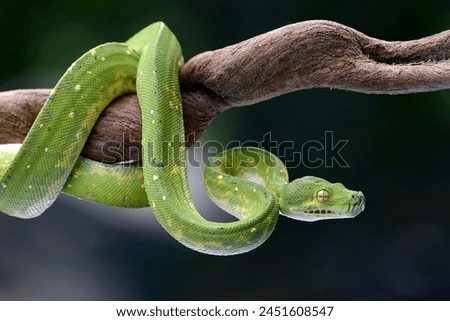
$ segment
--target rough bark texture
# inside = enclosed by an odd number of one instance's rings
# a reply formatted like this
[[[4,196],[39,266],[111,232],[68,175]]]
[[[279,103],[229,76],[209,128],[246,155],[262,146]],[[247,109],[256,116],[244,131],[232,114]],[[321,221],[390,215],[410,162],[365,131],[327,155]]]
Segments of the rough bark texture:
[[[180,70],[180,83],[182,94],[187,146],[198,139],[217,114],[231,107],[253,104],[283,94],[297,90],[318,87],[327,87],[374,94],[401,94],[439,90],[450,88],[450,30],[418,40],[389,42],[369,37],[353,29],[337,23],[317,20],[289,25],[224,48],[199,54],[188,61]],[[98,121],[83,151],[83,155],[92,159],[112,161],[109,145],[123,155],[122,159],[136,159],[140,154],[137,148],[141,139],[141,117],[136,95],[126,95],[113,102],[104,112]],[[51,90],[46,89],[36,90],[19,90],[0,93],[0,143],[21,142]],[[113,141],[125,143],[119,148],[118,144],[106,145]]]

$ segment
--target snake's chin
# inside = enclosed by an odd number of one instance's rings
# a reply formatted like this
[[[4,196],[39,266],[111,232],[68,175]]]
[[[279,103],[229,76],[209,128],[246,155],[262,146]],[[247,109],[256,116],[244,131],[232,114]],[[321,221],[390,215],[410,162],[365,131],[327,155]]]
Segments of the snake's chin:
[[[311,210],[302,212],[288,213],[284,213],[280,211],[281,215],[288,217],[292,219],[308,222],[313,222],[323,220],[337,219],[354,218],[364,210],[364,206],[363,206],[357,210],[352,212],[342,213],[330,210]]]

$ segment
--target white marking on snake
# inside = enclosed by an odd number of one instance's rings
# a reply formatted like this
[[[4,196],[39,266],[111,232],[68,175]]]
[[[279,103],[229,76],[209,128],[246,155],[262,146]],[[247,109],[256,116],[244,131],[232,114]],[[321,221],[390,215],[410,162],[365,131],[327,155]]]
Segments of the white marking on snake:
[[[78,84],[74,87],[75,91],[79,92],[81,89],[81,88],[80,84]]]

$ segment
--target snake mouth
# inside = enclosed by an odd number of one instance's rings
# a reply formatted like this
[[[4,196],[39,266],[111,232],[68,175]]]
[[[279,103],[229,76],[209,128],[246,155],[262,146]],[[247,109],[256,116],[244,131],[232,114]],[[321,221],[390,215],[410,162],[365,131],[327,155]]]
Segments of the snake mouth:
[[[314,221],[334,219],[353,218],[363,211],[363,207],[359,206],[352,207],[350,211],[342,212],[330,210],[321,209],[311,210],[307,210],[300,212],[295,215],[297,219],[305,221],[310,221],[310,222]]]
[[[295,212],[287,213],[280,212],[282,215],[298,220],[310,222],[333,219],[354,218],[364,210],[364,203],[360,204],[357,204],[350,206],[349,210],[343,212],[331,210],[323,209],[303,210]]]
[[[279,213],[283,215],[293,219],[308,222],[312,222],[316,221],[323,220],[338,218],[341,216],[338,212],[331,210],[320,209],[316,209],[314,210],[301,210],[290,212],[281,212]]]
[[[333,215],[331,214],[336,214],[336,212],[335,211],[327,210],[322,210],[324,209],[320,210],[319,209],[315,210],[310,210],[303,212],[306,214],[328,214]]]

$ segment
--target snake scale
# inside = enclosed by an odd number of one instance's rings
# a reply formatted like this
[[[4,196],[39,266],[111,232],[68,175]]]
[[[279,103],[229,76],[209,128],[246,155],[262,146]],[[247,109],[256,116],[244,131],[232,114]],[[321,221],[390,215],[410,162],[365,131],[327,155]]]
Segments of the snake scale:
[[[180,45],[165,23],[157,22],[145,28],[124,43],[106,43],[91,49],[71,65],[55,87],[33,124],[22,144],[0,144],[0,210],[9,215],[21,218],[32,218],[38,216],[50,206],[61,192],[83,199],[111,206],[132,207],[151,207],[158,221],[177,241],[196,251],[216,255],[232,255],[246,252],[257,247],[267,239],[274,229],[280,213],[297,220],[310,221],[325,219],[354,217],[364,209],[365,199],[361,192],[349,190],[339,183],[332,184],[320,178],[308,176],[289,182],[286,168],[278,158],[263,149],[251,147],[243,147],[227,150],[215,156],[205,168],[205,182],[207,191],[214,202],[239,220],[227,223],[207,221],[198,213],[192,200],[187,179],[182,106],[177,72],[183,63]],[[104,108],[115,98],[130,92],[137,92],[142,114],[142,140],[143,156],[142,166],[118,164],[102,164],[79,156],[93,126]]]

